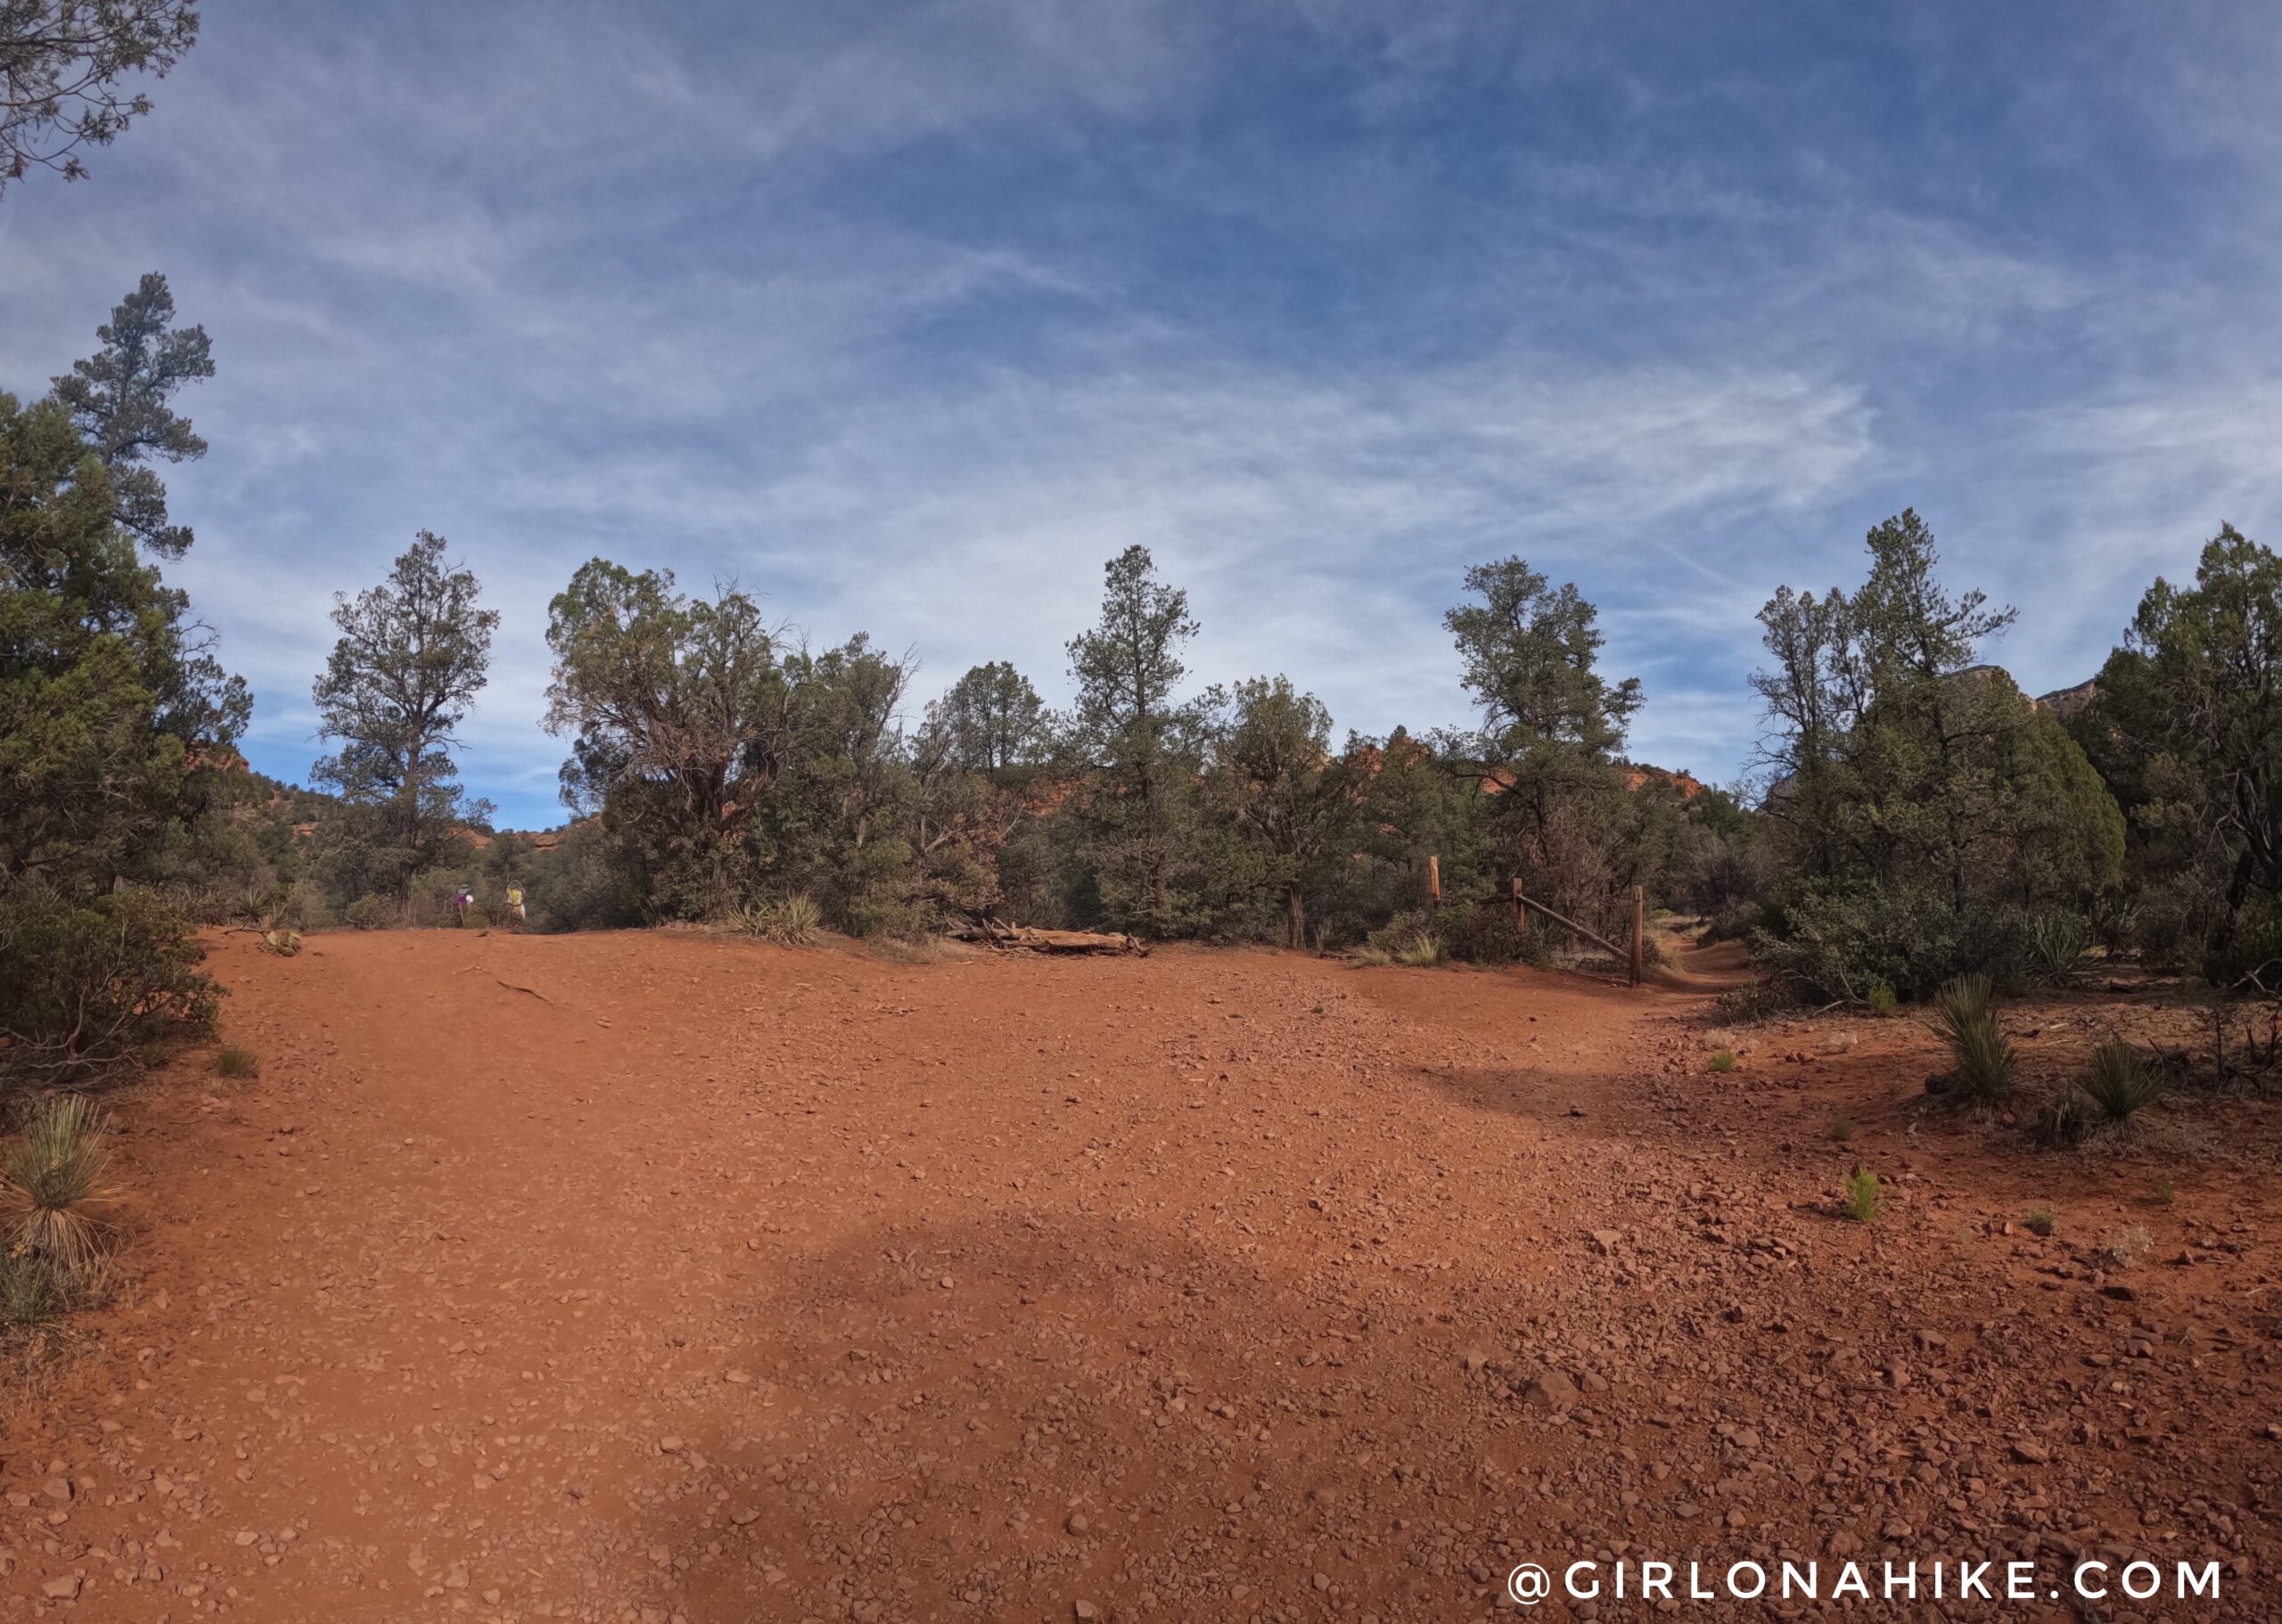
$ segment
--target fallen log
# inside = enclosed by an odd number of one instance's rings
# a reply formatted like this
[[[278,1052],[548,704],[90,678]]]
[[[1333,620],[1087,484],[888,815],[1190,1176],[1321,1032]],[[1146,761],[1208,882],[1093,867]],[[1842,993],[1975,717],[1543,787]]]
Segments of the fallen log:
[[[953,929],[948,934],[954,939],[980,943],[1010,950],[1023,950],[1054,954],[1129,954],[1145,956],[1147,947],[1139,939],[1127,934],[1061,931],[1003,924],[989,920]]]

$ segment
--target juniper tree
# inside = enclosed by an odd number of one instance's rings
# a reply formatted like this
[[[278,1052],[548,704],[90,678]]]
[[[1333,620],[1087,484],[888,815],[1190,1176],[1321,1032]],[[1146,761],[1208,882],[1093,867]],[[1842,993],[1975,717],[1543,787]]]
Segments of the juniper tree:
[[[943,696],[929,705],[925,731],[945,757],[961,768],[1001,779],[1010,773],[1041,763],[1051,747],[1051,721],[1033,685],[1009,662],[996,661],[971,668]]]
[[[169,523],[165,488],[150,461],[177,463],[201,457],[208,447],[188,420],[173,411],[169,399],[183,385],[214,376],[209,344],[202,326],[170,327],[176,307],[164,275],[147,273],[97,332],[104,348],[53,380],[53,395],[69,408],[87,445],[103,463],[112,486],[118,521],[152,551],[170,558],[181,556],[193,540],[191,528]]]
[[[423,529],[381,583],[353,597],[337,593],[331,618],[341,634],[313,689],[322,737],[341,742],[340,750],[315,764],[312,777],[372,812],[377,839],[398,854],[400,874],[406,877],[435,853],[437,842],[463,824],[488,816],[489,803],[465,798],[448,751],[475,696],[485,685],[497,612],[480,607],[480,586],[472,570],[447,562],[446,539]]]
[[[1295,948],[1306,946],[1306,891],[1328,862],[1342,856],[1342,840],[1353,824],[1354,799],[1348,773],[1330,751],[1331,717],[1321,702],[1279,675],[1235,684],[1229,725],[1216,747],[1212,788],[1217,802],[1266,858],[1265,883],[1282,896],[1285,946]]]
[[[1517,556],[1468,569],[1464,584],[1481,602],[1454,607],[1444,618],[1463,661],[1463,681],[1480,708],[1481,726],[1469,734],[1442,735],[1440,743],[1447,763],[1492,789],[1505,862],[1528,877],[1531,890],[1611,924],[1637,866],[1622,849],[1615,816],[1624,787],[1613,763],[1643,695],[1636,677],[1612,683],[1597,669],[1603,639],[1595,609],[1571,583],[1556,586]]]
[[[124,93],[120,82],[135,72],[163,77],[195,43],[200,19],[192,0],[0,0],[0,193],[37,168],[49,168],[73,181],[86,174],[80,149],[107,144],[152,107],[146,94]]]
[[[1146,548],[1135,545],[1105,564],[1105,590],[1099,623],[1067,644],[1078,694],[1072,720],[1075,745],[1092,764],[1094,778],[1087,801],[1101,903],[1105,917],[1164,934],[1178,929],[1182,913],[1174,895],[1173,878],[1181,856],[1179,833],[1192,808],[1204,739],[1219,696],[1211,691],[1183,701],[1178,692],[1186,674],[1180,652],[1198,630],[1184,591],[1161,581]]]

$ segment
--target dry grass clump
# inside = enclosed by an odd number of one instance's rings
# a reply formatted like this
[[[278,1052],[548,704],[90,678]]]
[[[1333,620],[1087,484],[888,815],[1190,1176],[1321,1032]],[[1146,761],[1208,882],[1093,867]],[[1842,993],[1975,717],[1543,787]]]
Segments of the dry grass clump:
[[[1441,940],[1432,934],[1421,931],[1393,949],[1393,961],[1400,965],[1422,968],[1441,966],[1447,959],[1447,949]]]
[[[2145,1226],[2134,1224],[2122,1228],[2111,1236],[2106,1250],[2106,1259],[2111,1267],[2119,1270],[2128,1270],[2134,1267],[2143,1259],[2153,1245],[2153,1234]]]
[[[252,1079],[259,1075],[259,1064],[258,1056],[250,1049],[231,1045],[221,1049],[216,1058],[216,1070],[222,1077],[239,1079]]]
[[[1386,932],[1353,950],[1352,962],[1359,966],[1375,968],[1396,965],[1407,967],[1437,967],[1447,962],[1448,951],[1444,943],[1431,932],[1420,931],[1390,939]]]
[[[1962,976],[1944,985],[1935,996],[1936,1029],[1950,1049],[1955,1062],[1948,1078],[1949,1087],[1965,1099],[1980,1103],[2000,1103],[2012,1091],[2015,1054],[1997,1016],[1993,987],[1985,974]]]
[[[1709,1057],[1708,1063],[1710,1070],[1715,1072],[1723,1073],[1733,1070],[1738,1063],[1738,1057],[1733,1048],[1722,1047],[1713,1051]]]

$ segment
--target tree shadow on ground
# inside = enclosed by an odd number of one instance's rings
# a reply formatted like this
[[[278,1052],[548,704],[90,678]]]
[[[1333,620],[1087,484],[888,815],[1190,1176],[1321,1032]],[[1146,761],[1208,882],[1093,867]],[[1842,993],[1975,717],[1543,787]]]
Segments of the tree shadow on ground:
[[[733,1353],[743,1378],[700,1388],[667,1470],[644,1497],[632,1546],[654,1557],[642,1598],[694,1621],[842,1616],[863,1620],[1067,1617],[1082,1599],[1108,1617],[1246,1617],[1263,1605],[1302,1608],[1295,1616],[1450,1617],[1466,1611],[1498,1554],[1490,1519],[1529,1526],[1506,1484],[1545,1453],[1517,1404],[1485,1403],[1482,1381],[1449,1344],[1459,1333],[1407,1311],[1399,1292],[1263,1267],[1229,1236],[1181,1235],[1131,1219],[1010,1210],[965,1220],[884,1225],[788,1262],[773,1290],[731,1308],[748,1332]],[[1443,1530],[1457,1516],[1479,1537],[1454,1542]]]

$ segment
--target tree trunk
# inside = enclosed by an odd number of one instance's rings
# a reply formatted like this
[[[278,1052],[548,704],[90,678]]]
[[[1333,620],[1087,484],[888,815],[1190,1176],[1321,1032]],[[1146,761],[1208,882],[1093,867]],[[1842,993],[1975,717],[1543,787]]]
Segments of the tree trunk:
[[[1287,948],[1303,949],[1306,942],[1306,926],[1303,898],[1300,888],[1294,884],[1287,891],[1285,926],[1285,939]]]

